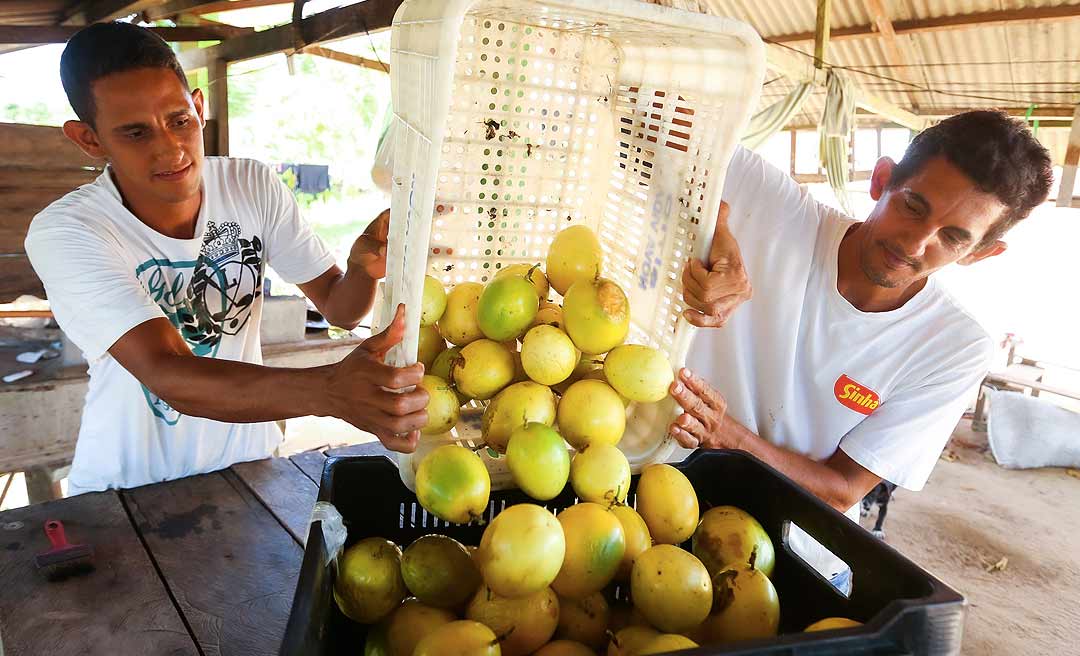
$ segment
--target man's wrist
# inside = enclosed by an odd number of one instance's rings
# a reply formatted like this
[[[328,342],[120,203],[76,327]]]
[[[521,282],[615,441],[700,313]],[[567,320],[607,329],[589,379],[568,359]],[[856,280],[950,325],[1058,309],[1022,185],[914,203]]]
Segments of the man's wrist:
[[[736,421],[732,420],[725,412],[720,421],[720,423],[716,430],[719,436],[718,443],[724,448],[739,450],[749,450],[747,447],[744,431],[740,430],[741,426]]]
[[[343,386],[338,379],[341,362],[317,367],[311,369],[316,382],[310,388],[314,410],[311,414],[317,416],[341,418],[343,414],[343,406],[344,400],[339,393]]]

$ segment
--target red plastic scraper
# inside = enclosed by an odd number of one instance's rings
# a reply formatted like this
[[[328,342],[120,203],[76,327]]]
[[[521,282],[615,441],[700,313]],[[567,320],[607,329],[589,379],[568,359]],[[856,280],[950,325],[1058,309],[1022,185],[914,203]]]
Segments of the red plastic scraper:
[[[39,571],[50,581],[58,581],[73,576],[91,571],[93,567],[93,549],[90,545],[82,544],[71,544],[67,541],[63,525],[59,520],[47,520],[44,526],[44,531],[53,547],[47,551],[35,556],[35,563]]]

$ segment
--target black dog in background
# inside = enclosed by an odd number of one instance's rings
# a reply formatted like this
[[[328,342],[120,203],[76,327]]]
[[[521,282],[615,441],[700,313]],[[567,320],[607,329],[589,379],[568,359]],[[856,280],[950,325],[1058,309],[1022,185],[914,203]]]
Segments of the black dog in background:
[[[887,508],[893,493],[897,486],[887,481],[882,481],[869,492],[863,499],[861,503],[861,517],[866,518],[870,513],[872,508],[875,503],[878,507],[878,512],[875,525],[871,532],[880,539],[884,539],[885,537],[883,526],[887,513]]]

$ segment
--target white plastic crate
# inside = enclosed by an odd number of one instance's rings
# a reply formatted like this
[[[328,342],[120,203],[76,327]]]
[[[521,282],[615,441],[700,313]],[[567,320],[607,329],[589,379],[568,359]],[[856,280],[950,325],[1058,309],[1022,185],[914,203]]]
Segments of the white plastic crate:
[[[686,258],[706,254],[713,230],[727,163],[757,101],[764,73],[764,48],[757,34],[742,22],[627,0],[573,0],[537,2],[518,0],[406,0],[397,11],[392,29],[393,179],[388,267],[377,323],[383,325],[399,301],[408,307],[406,338],[386,359],[398,366],[415,362],[423,277],[430,273],[450,287],[462,281],[488,282],[502,265],[543,262],[556,231],[578,222],[597,232],[605,255],[603,274],[620,284],[632,303],[629,342],[661,347],[676,367],[683,365],[694,327],[682,320],[681,273]],[[645,464],[664,460],[674,448],[665,430],[679,410],[672,399],[655,404],[631,404],[622,447],[636,472]],[[450,435],[423,439],[416,453],[398,459],[403,481],[412,488],[415,465],[432,447],[450,441],[479,446],[479,408],[475,405]],[[483,450],[496,489],[511,484],[504,458],[492,458]],[[485,123],[497,121],[493,136]]]

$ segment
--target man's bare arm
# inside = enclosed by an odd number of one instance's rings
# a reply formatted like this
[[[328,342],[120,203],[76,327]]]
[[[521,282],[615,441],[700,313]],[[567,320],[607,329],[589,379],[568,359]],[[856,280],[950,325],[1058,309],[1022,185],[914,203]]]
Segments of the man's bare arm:
[[[403,368],[390,367],[382,362],[384,353],[401,339],[404,329],[403,308],[399,308],[397,317],[387,330],[366,340],[340,362],[326,366],[307,368],[275,368],[221,359],[196,357],[168,319],[160,318],[145,322],[128,331],[108,351],[114,358],[152,392],[183,414],[236,423],[269,421],[309,415],[338,417],[361,429],[375,434],[390,450],[413,451],[418,437],[418,430],[426,424],[427,393],[421,388],[399,393],[391,390],[403,390],[419,384],[423,374],[423,366],[419,364]]]
[[[356,327],[369,312],[373,304],[377,280],[385,277],[387,238],[389,223],[389,210],[384,210],[353,244],[349,257],[347,271],[343,272],[336,264],[316,278],[298,286],[331,324],[350,330]]]
[[[702,379],[687,369],[682,369],[669,391],[685,411],[669,428],[670,434],[685,448],[728,448],[745,450],[777,469],[839,511],[844,512],[856,504],[882,480],[839,449],[826,461],[821,462],[775,445],[760,437],[726,414],[726,400]]]

